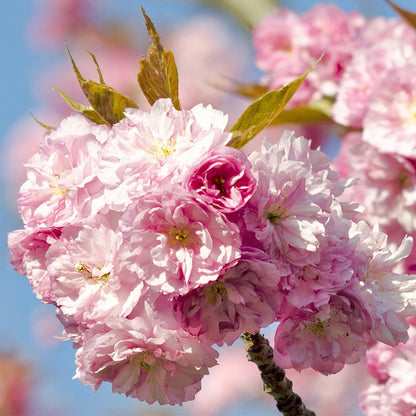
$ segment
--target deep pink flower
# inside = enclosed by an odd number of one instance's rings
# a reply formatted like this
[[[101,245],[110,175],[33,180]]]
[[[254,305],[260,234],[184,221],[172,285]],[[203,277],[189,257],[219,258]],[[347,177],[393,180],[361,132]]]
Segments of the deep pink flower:
[[[251,165],[243,152],[233,148],[224,146],[216,148],[210,153],[202,157],[191,170],[191,172],[184,182],[185,187],[192,192],[196,194],[208,204],[225,213],[233,212],[242,208],[252,196],[256,188],[256,181],[251,172]]]

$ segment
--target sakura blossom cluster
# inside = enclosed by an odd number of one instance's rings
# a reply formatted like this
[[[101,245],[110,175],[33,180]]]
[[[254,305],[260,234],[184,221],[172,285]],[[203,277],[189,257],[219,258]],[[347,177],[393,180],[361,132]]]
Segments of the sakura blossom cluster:
[[[382,230],[390,235],[398,247],[405,234],[416,236],[415,207],[416,119],[415,115],[416,83],[412,76],[416,67],[416,30],[401,19],[377,17],[366,19],[358,12],[345,12],[336,5],[321,3],[301,15],[280,7],[259,24],[252,34],[256,52],[256,63],[266,74],[263,80],[270,88],[279,88],[289,79],[300,75],[324,52],[322,60],[300,89],[300,94],[296,94],[290,105],[314,105],[325,98],[334,104],[329,106],[332,121],[344,128],[342,144],[333,166],[344,178],[353,177],[360,178],[360,184],[344,193],[344,200],[354,199],[365,207],[365,214],[361,217],[372,225],[379,224]],[[414,260],[408,259],[407,270],[412,270]]]
[[[301,105],[317,108],[318,103],[326,100],[330,135],[338,134],[342,139],[339,151],[332,165],[344,179],[351,177],[359,178],[358,184],[345,190],[340,199],[346,201],[353,199],[364,207],[364,211],[354,217],[354,221],[364,220],[373,227],[377,224],[380,231],[389,235],[392,251],[399,247],[397,253],[404,249],[403,239],[416,236],[416,151],[416,84],[413,74],[416,68],[416,29],[410,19],[375,17],[367,20],[358,12],[347,13],[332,4],[320,4],[302,15],[280,8],[262,22],[254,31],[253,39],[256,50],[256,63],[266,74],[262,82],[273,88],[280,87],[287,78],[298,76],[325,50],[325,54],[317,69],[302,87],[302,93],[291,103],[293,107]],[[412,328],[409,341],[405,346],[400,342],[396,349],[386,340],[371,349],[367,358],[370,373],[376,376],[379,383],[366,390],[361,397],[361,405],[366,415],[390,414],[395,415],[413,414],[415,409],[414,378],[416,363],[414,359],[416,334]],[[414,273],[416,252],[408,247],[398,269],[407,273]],[[369,275],[376,276],[377,286],[385,278],[373,271]],[[395,8],[406,17],[406,10]]]
[[[247,155],[227,145],[232,135],[226,131],[227,116],[209,106],[198,105],[188,110],[176,110],[169,99],[158,99],[149,111],[126,109],[125,118],[112,126],[94,124],[81,115],[70,115],[46,135],[36,154],[27,163],[27,180],[21,187],[17,204],[25,227],[9,234],[9,246],[16,271],[27,276],[39,300],[54,305],[64,328],[62,339],[71,339],[76,350],[76,378],[96,389],[105,381],[112,383],[112,390],[152,403],[174,404],[193,399],[199,390],[202,377],[215,365],[218,354],[214,345],[232,344],[244,331],[254,333],[276,321],[275,358],[280,367],[300,369],[311,367],[325,374],[339,372],[346,363],[354,363],[364,356],[368,345],[378,341],[393,346],[408,339],[406,318],[416,313],[416,275],[396,273],[395,269],[411,252],[413,238],[405,237],[398,248],[389,247],[386,233],[353,220],[360,206],[339,198],[356,180],[339,180],[324,152],[311,149],[309,140],[286,131],[275,145],[265,139],[260,150]]]

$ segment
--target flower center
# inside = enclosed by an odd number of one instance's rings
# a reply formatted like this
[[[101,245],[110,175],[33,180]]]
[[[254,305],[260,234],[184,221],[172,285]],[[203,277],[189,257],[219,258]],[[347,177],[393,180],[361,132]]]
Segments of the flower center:
[[[214,176],[212,180],[213,183],[219,191],[221,195],[225,195],[226,194],[226,190],[224,185],[226,181],[224,177],[220,176]]]
[[[161,140],[157,140],[155,144],[155,150],[153,153],[153,157],[154,157],[158,159],[173,155],[176,151],[176,149],[174,144],[170,139],[168,142],[164,142]]]
[[[109,278],[111,273],[110,271],[103,273],[99,273],[104,269],[105,265],[95,267],[92,272],[87,265],[81,263],[81,264],[77,265],[76,267],[79,272],[89,279],[93,280],[97,283],[104,285],[108,284]]]
[[[174,245],[179,245],[183,247],[187,247],[191,245],[194,241],[194,239],[187,229],[184,227],[180,227],[174,226],[170,228],[169,233],[169,241]]]
[[[329,325],[329,319],[324,321],[322,321],[318,318],[316,323],[310,323],[306,326],[311,333],[319,338],[321,338],[325,336],[325,330]]]
[[[284,207],[280,205],[272,205],[266,212],[266,217],[268,221],[272,224],[276,224],[283,219],[290,217],[287,213],[287,209]]]
[[[210,304],[213,304],[220,296],[222,301],[223,298],[227,296],[227,290],[223,282],[215,282],[213,283],[205,286],[204,288],[204,292],[207,299]]]
[[[406,188],[410,186],[411,184],[408,174],[405,172],[400,172],[397,179],[398,185],[402,188]]]

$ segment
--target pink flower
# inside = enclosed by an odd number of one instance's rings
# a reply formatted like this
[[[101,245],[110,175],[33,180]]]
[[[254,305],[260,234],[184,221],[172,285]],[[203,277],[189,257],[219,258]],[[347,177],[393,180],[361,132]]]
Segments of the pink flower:
[[[51,246],[47,253],[46,258],[47,271],[51,277],[51,290],[58,306],[65,315],[72,318],[79,324],[91,325],[97,322],[104,322],[108,316],[127,316],[136,304],[142,294],[143,282],[141,277],[130,271],[126,266],[123,242],[123,237],[120,231],[114,231],[101,224],[96,228],[85,227],[81,229],[77,227],[66,227],[63,231],[60,239]]]
[[[169,316],[162,320],[156,318],[150,306],[146,304],[140,316],[131,320],[125,319],[109,319],[105,325],[94,326],[85,333],[82,347],[76,353],[77,370],[75,375],[82,383],[91,385],[96,391],[103,381],[111,381],[113,392],[122,393],[150,403],[158,402],[162,404],[181,404],[185,401],[191,400],[199,390],[201,378],[208,373],[208,368],[216,364],[216,358],[218,354],[215,350],[199,341],[178,328],[170,327]]]
[[[129,168],[128,172],[142,171],[144,166],[152,168],[161,179],[180,177],[181,170],[193,163],[194,160],[216,147],[227,143],[231,134],[223,132],[228,120],[226,115],[210,106],[205,107],[201,104],[196,106],[189,110],[178,111],[174,108],[170,99],[160,99],[154,103],[149,112],[136,109],[125,109],[126,117],[113,126],[111,139],[106,147],[106,158]]]
[[[301,75],[325,52],[323,59],[315,70],[311,72],[289,105],[295,106],[320,99],[325,96],[334,96],[337,92],[339,80],[356,46],[356,38],[365,21],[362,15],[358,13],[347,13],[333,4],[319,4],[301,16],[281,7],[265,19],[256,27],[253,33],[253,39],[256,52],[256,64],[267,73],[266,81],[271,89],[281,88],[284,84]]]
[[[46,269],[46,254],[51,245],[58,240],[61,234],[61,229],[52,229],[32,232],[24,230],[17,230],[8,234],[8,244],[11,255],[11,263],[17,272],[26,276],[32,286],[37,297],[45,303],[54,303],[56,300],[51,290],[51,278]]]
[[[108,127],[103,125],[98,126],[80,115],[74,115],[63,120],[58,128],[46,135],[37,153],[30,159],[26,165],[28,169],[28,179],[21,187],[18,200],[19,210],[25,223],[29,227],[57,227],[76,222],[81,222],[98,211],[105,204],[98,198],[103,187],[97,177],[101,149],[108,136]]]
[[[281,321],[276,331],[274,345],[274,357],[277,364],[283,368],[293,368],[299,371],[305,368],[311,367],[324,374],[331,374],[340,371],[346,363],[350,364],[358,362],[365,354],[368,338],[367,331],[371,323],[365,311],[360,303],[354,296],[347,292],[343,292],[338,295],[332,296],[328,303],[315,313],[302,313],[294,314]]]
[[[416,84],[411,74],[416,70],[416,63],[413,62],[399,69],[388,72],[383,80],[382,88],[375,90],[369,102],[367,113],[363,122],[363,139],[367,142],[371,144],[382,152],[391,153],[396,153],[405,157],[416,158],[416,118],[415,114],[416,110],[415,104],[416,98]]]
[[[277,266],[261,250],[245,249],[242,253],[242,257],[236,265],[227,269],[215,282],[211,282],[190,292],[184,296],[176,298],[174,307],[177,311],[179,319],[185,330],[210,344],[215,343],[222,345],[225,341],[229,346],[240,336],[243,331],[254,333],[274,322],[275,318],[275,313],[281,301],[281,296],[277,290],[280,277],[280,272]]]
[[[385,88],[384,79],[390,70],[404,66],[415,53],[415,47],[406,42],[401,39],[388,38],[367,48],[358,49],[355,53],[350,63],[346,68],[344,74],[340,80],[339,89],[332,111],[334,119],[337,123],[353,127],[361,127],[368,111],[372,95],[377,90]]]
[[[208,204],[213,206],[221,212],[227,213],[234,212],[242,208],[252,196],[256,188],[256,181],[251,172],[251,165],[243,152],[229,147],[217,147],[209,154],[204,156],[196,163],[194,168],[186,179],[184,184],[187,189],[196,194]]]
[[[334,167],[345,177],[357,177],[361,180],[359,184],[347,190],[343,196],[345,200],[354,199],[365,207],[365,219],[371,224],[379,224],[383,231],[388,232],[391,239],[390,229],[398,227],[409,233],[416,231],[416,213],[415,209],[416,193],[416,170],[415,161],[396,154],[382,153],[375,147],[363,141],[360,133],[350,133],[343,138],[340,150],[334,162]],[[404,236],[400,236],[399,244]]]
[[[258,182],[257,190],[244,209],[244,219],[247,232],[254,233],[256,239],[263,245],[265,250],[272,256],[280,255],[293,264],[302,265],[319,262],[321,242],[325,239],[325,224],[331,216],[331,211],[336,209],[342,212],[347,206],[341,206],[336,199],[342,192],[347,183],[338,183],[338,176],[329,169],[329,161],[326,155],[319,151],[310,149],[310,143],[302,137],[294,137],[294,132],[285,132],[277,145],[271,145],[266,141],[263,145],[260,152],[254,152],[248,157],[253,166],[253,172]]]
[[[400,342],[406,342],[408,338],[408,325],[406,318],[416,314],[416,275],[403,274],[394,272],[396,266],[411,253],[413,242],[411,237],[404,238],[401,244],[395,251],[387,245],[387,235],[379,231],[377,227],[372,228],[362,221],[350,229],[350,238],[358,240],[356,248],[356,258],[354,266],[358,279],[358,285],[353,289],[356,295],[365,306],[374,323],[373,327],[370,331],[372,338],[392,346],[396,345]]]
[[[147,193],[134,201],[121,218],[120,227],[129,246],[131,253],[125,257],[131,270],[144,277],[146,284],[163,293],[185,294],[192,289],[217,279],[223,268],[231,264],[240,257],[240,239],[237,227],[231,223],[219,212],[200,201],[196,201],[191,194],[179,187],[171,187],[167,189],[161,188]]]

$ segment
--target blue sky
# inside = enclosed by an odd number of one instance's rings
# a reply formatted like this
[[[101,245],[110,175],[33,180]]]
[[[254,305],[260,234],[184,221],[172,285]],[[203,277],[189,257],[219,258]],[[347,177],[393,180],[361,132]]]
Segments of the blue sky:
[[[21,226],[2,197],[0,201],[0,224],[1,228],[0,253],[1,269],[0,312],[0,351],[14,351],[23,359],[34,364],[34,377],[38,379],[35,401],[41,408],[46,402],[50,408],[55,409],[51,414],[74,416],[80,415],[126,415],[133,414],[134,402],[121,396],[111,394],[109,386],[103,386],[95,395],[90,389],[71,379],[75,371],[74,360],[74,351],[69,343],[60,343],[56,348],[45,348],[37,342],[32,329],[32,324],[35,314],[53,313],[52,309],[40,303],[35,297],[25,278],[16,274],[10,266],[5,234]],[[3,144],[4,133],[12,127],[14,123],[22,117],[28,117],[27,110],[37,106],[31,91],[31,84],[52,58],[33,51],[27,43],[27,24],[35,9],[35,0],[6,1],[2,6],[2,23],[0,27],[1,57],[0,72],[1,87],[0,136],[0,145]],[[163,1],[154,0],[145,2],[147,12],[162,22],[192,14],[197,6],[189,1]],[[394,15],[383,0],[344,0],[336,3],[349,10],[358,9],[369,16],[375,11],[383,15]],[[137,25],[143,24],[139,12],[139,3],[134,0],[117,0],[114,4],[126,6],[119,14],[127,16],[137,12]],[[317,1],[294,0],[287,3],[295,10],[302,11]],[[4,181],[4,163],[1,163],[0,178],[3,189],[7,185]],[[397,2],[405,7],[406,1]],[[3,147],[2,156],[7,158]],[[250,409],[245,409],[248,415]],[[275,413],[273,408],[270,414]]]

